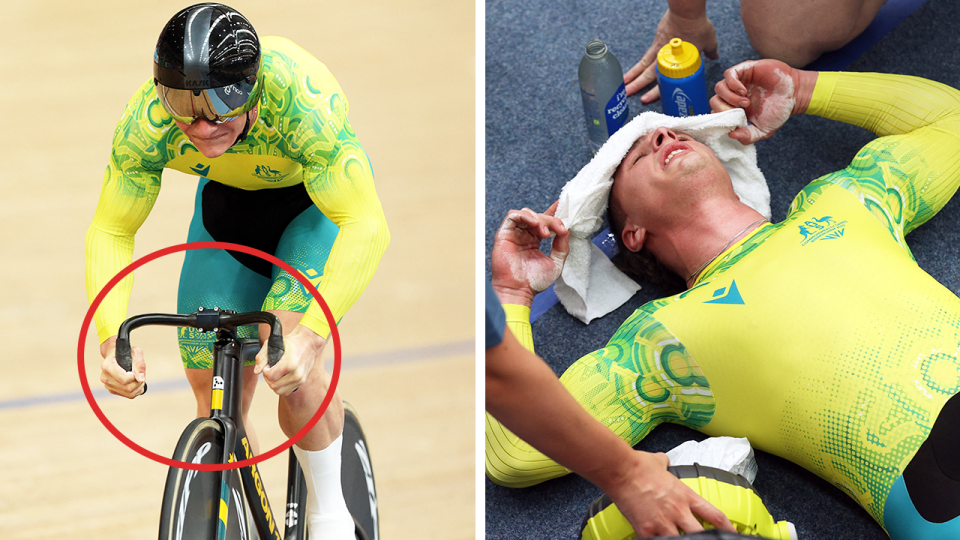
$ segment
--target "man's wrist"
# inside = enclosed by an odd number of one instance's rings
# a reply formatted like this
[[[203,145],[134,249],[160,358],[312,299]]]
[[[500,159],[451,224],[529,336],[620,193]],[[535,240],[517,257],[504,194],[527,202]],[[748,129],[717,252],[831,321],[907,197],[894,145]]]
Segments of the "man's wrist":
[[[104,340],[100,345],[100,352],[102,357],[106,358],[107,354],[116,347],[117,335],[113,335]]]
[[[318,350],[323,347],[326,341],[324,338],[308,327],[302,324],[298,324],[293,333],[296,337],[305,341],[310,346]]]
[[[648,476],[660,466],[659,460],[652,453],[635,450],[625,443],[618,453],[618,457],[600,472],[600,475],[594,483],[606,493],[615,499],[626,491],[635,489],[637,481]]]
[[[531,289],[520,289],[503,286],[494,279],[491,283],[493,289],[502,304],[522,305],[530,308],[535,294]]]
[[[809,107],[818,78],[820,72],[816,71],[798,70],[798,78],[797,89],[794,95],[794,108],[790,115],[804,114]]]
[[[706,17],[706,0],[669,0],[668,6],[675,23],[680,19],[684,22],[691,21],[699,21]]]

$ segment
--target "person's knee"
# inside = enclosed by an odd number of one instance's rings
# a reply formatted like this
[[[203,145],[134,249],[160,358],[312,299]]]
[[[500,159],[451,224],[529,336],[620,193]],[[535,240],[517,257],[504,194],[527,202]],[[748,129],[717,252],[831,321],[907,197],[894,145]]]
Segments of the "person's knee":
[[[842,48],[864,30],[876,15],[884,0],[818,0],[800,5],[793,2],[762,0],[741,0],[741,15],[744,27],[752,45],[761,58],[770,58],[782,61],[794,67],[804,67],[824,53]]]
[[[793,67],[801,68],[810,63],[828,50],[835,50],[806,40],[800,36],[784,36],[778,33],[764,29],[748,33],[751,44],[760,58],[780,60]]]
[[[315,365],[305,382],[295,391],[283,398],[291,409],[297,409],[301,407],[315,407],[326,398],[331,389],[332,377],[322,366]],[[334,411],[340,410],[342,417],[342,405],[338,389],[333,389],[333,393],[327,410]]]
[[[801,26],[788,31],[785,26],[766,24],[758,21],[748,24],[748,18],[744,16],[744,25],[751,43],[760,58],[768,58],[782,61],[795,68],[802,68],[826,52],[838,49],[848,42],[849,28],[840,28],[836,25],[826,25],[819,31],[806,31]]]

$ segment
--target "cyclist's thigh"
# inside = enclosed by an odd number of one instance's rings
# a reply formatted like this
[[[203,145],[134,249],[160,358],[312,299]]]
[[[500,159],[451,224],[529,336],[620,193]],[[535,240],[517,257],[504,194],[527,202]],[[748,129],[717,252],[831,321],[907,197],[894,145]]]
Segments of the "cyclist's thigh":
[[[227,251],[216,249],[194,249],[186,252],[180,278],[178,297],[178,313],[194,313],[199,307],[228,309],[240,312],[259,310],[271,280],[238,260]],[[212,333],[203,333],[191,328],[179,328],[178,335],[182,359],[186,368],[195,369],[212,367],[212,345],[216,336]],[[207,191],[207,202],[203,202],[205,187],[210,181],[201,178],[198,188],[195,211],[188,234],[188,242],[212,241],[217,240],[204,225],[204,209],[208,210],[209,215],[211,190]],[[250,326],[237,330],[240,337],[257,337],[257,328]]]
[[[315,206],[311,206],[290,222],[280,239],[276,252],[276,256],[300,272],[316,287],[321,282],[327,259],[340,229]],[[263,304],[263,310],[283,310],[304,313],[313,298],[308,290],[286,271],[274,267],[273,282]]]

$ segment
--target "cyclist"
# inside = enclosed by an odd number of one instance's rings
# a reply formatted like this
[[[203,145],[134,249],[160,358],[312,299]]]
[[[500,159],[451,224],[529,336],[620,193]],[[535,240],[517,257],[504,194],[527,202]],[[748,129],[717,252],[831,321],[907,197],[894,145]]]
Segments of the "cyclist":
[[[135,92],[119,121],[96,212],[86,237],[86,288],[91,300],[118,271],[131,262],[135,233],[147,217],[159,191],[164,167],[200,176],[188,241],[223,241],[246,245],[274,254],[311,279],[338,321],[368,284],[389,241],[389,232],[373,182],[371,165],[347,119],[348,103],[334,77],[321,62],[288,40],[274,36],[260,40],[250,22],[236,10],[222,4],[204,3],[182,9],[164,26],[154,56],[154,76]],[[275,367],[266,367],[265,348],[252,365],[245,366],[242,411],[246,417],[259,373],[280,397],[278,416],[284,434],[292,437],[313,417],[329,387],[330,377],[323,367],[323,351],[331,330],[319,305],[294,277],[253,256],[218,250],[189,250],[185,256],[179,284],[178,312],[191,312],[202,306],[243,311],[268,310],[278,315],[283,323],[285,355]],[[328,538],[354,538],[354,527],[340,488],[340,451],[344,409],[337,394],[322,418],[294,448],[309,484],[308,519],[312,535]],[[101,380],[110,392],[132,399],[146,391],[143,352],[135,349],[133,373],[125,372],[116,364],[114,346],[119,324],[124,320],[133,279],[131,275],[106,296],[95,317],[103,360]],[[197,398],[199,417],[209,414],[213,335],[181,328],[178,337],[186,374]]]
[[[689,136],[661,127],[638,139],[620,163],[610,193],[609,220],[618,245],[620,268],[633,274],[660,264],[688,285],[680,294],[652,301],[633,312],[604,348],[584,356],[567,369],[560,380],[591,414],[633,445],[662,421],[679,423],[711,435],[747,437],[754,447],[797,463],[839,487],[869,512],[894,540],[960,538],[960,467],[957,460],[960,428],[960,299],[916,265],[905,237],[947,205],[960,185],[960,90],[921,78],[886,74],[801,71],[774,60],[759,60],[728,68],[710,103],[715,111],[744,107],[750,124],[728,134],[744,144],[768,138],[794,114],[814,114],[868,128],[880,136],[863,147],[848,167],[813,180],[795,198],[784,221],[772,225],[739,200],[731,186],[730,176],[711,149]],[[510,307],[507,322],[532,347],[528,310],[533,289],[550,282],[532,261],[517,260],[516,253],[543,260],[547,255],[527,249],[546,235],[529,226],[527,238],[499,234],[492,250],[504,262],[492,268],[527,270],[493,275],[497,294]],[[568,472],[487,418],[488,475],[496,482],[521,488]]]

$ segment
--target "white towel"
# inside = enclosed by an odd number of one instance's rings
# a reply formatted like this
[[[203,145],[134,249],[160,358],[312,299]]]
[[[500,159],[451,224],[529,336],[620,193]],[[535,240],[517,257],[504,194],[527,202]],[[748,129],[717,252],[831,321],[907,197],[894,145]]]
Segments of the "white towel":
[[[650,112],[640,114],[610,137],[594,157],[562,190],[556,214],[571,232],[570,250],[561,275],[555,286],[556,295],[569,313],[586,323],[614,310],[628,300],[641,287],[618,270],[601,250],[591,243],[591,238],[602,225],[615,170],[637,139],[660,127],[687,134],[711,148],[729,173],[735,191],[742,201],[769,219],[770,213],[770,195],[765,179],[756,162],[756,151],[753,144],[745,146],[726,135],[733,129],[747,125],[744,110],[734,109],[720,113],[678,118]]]

